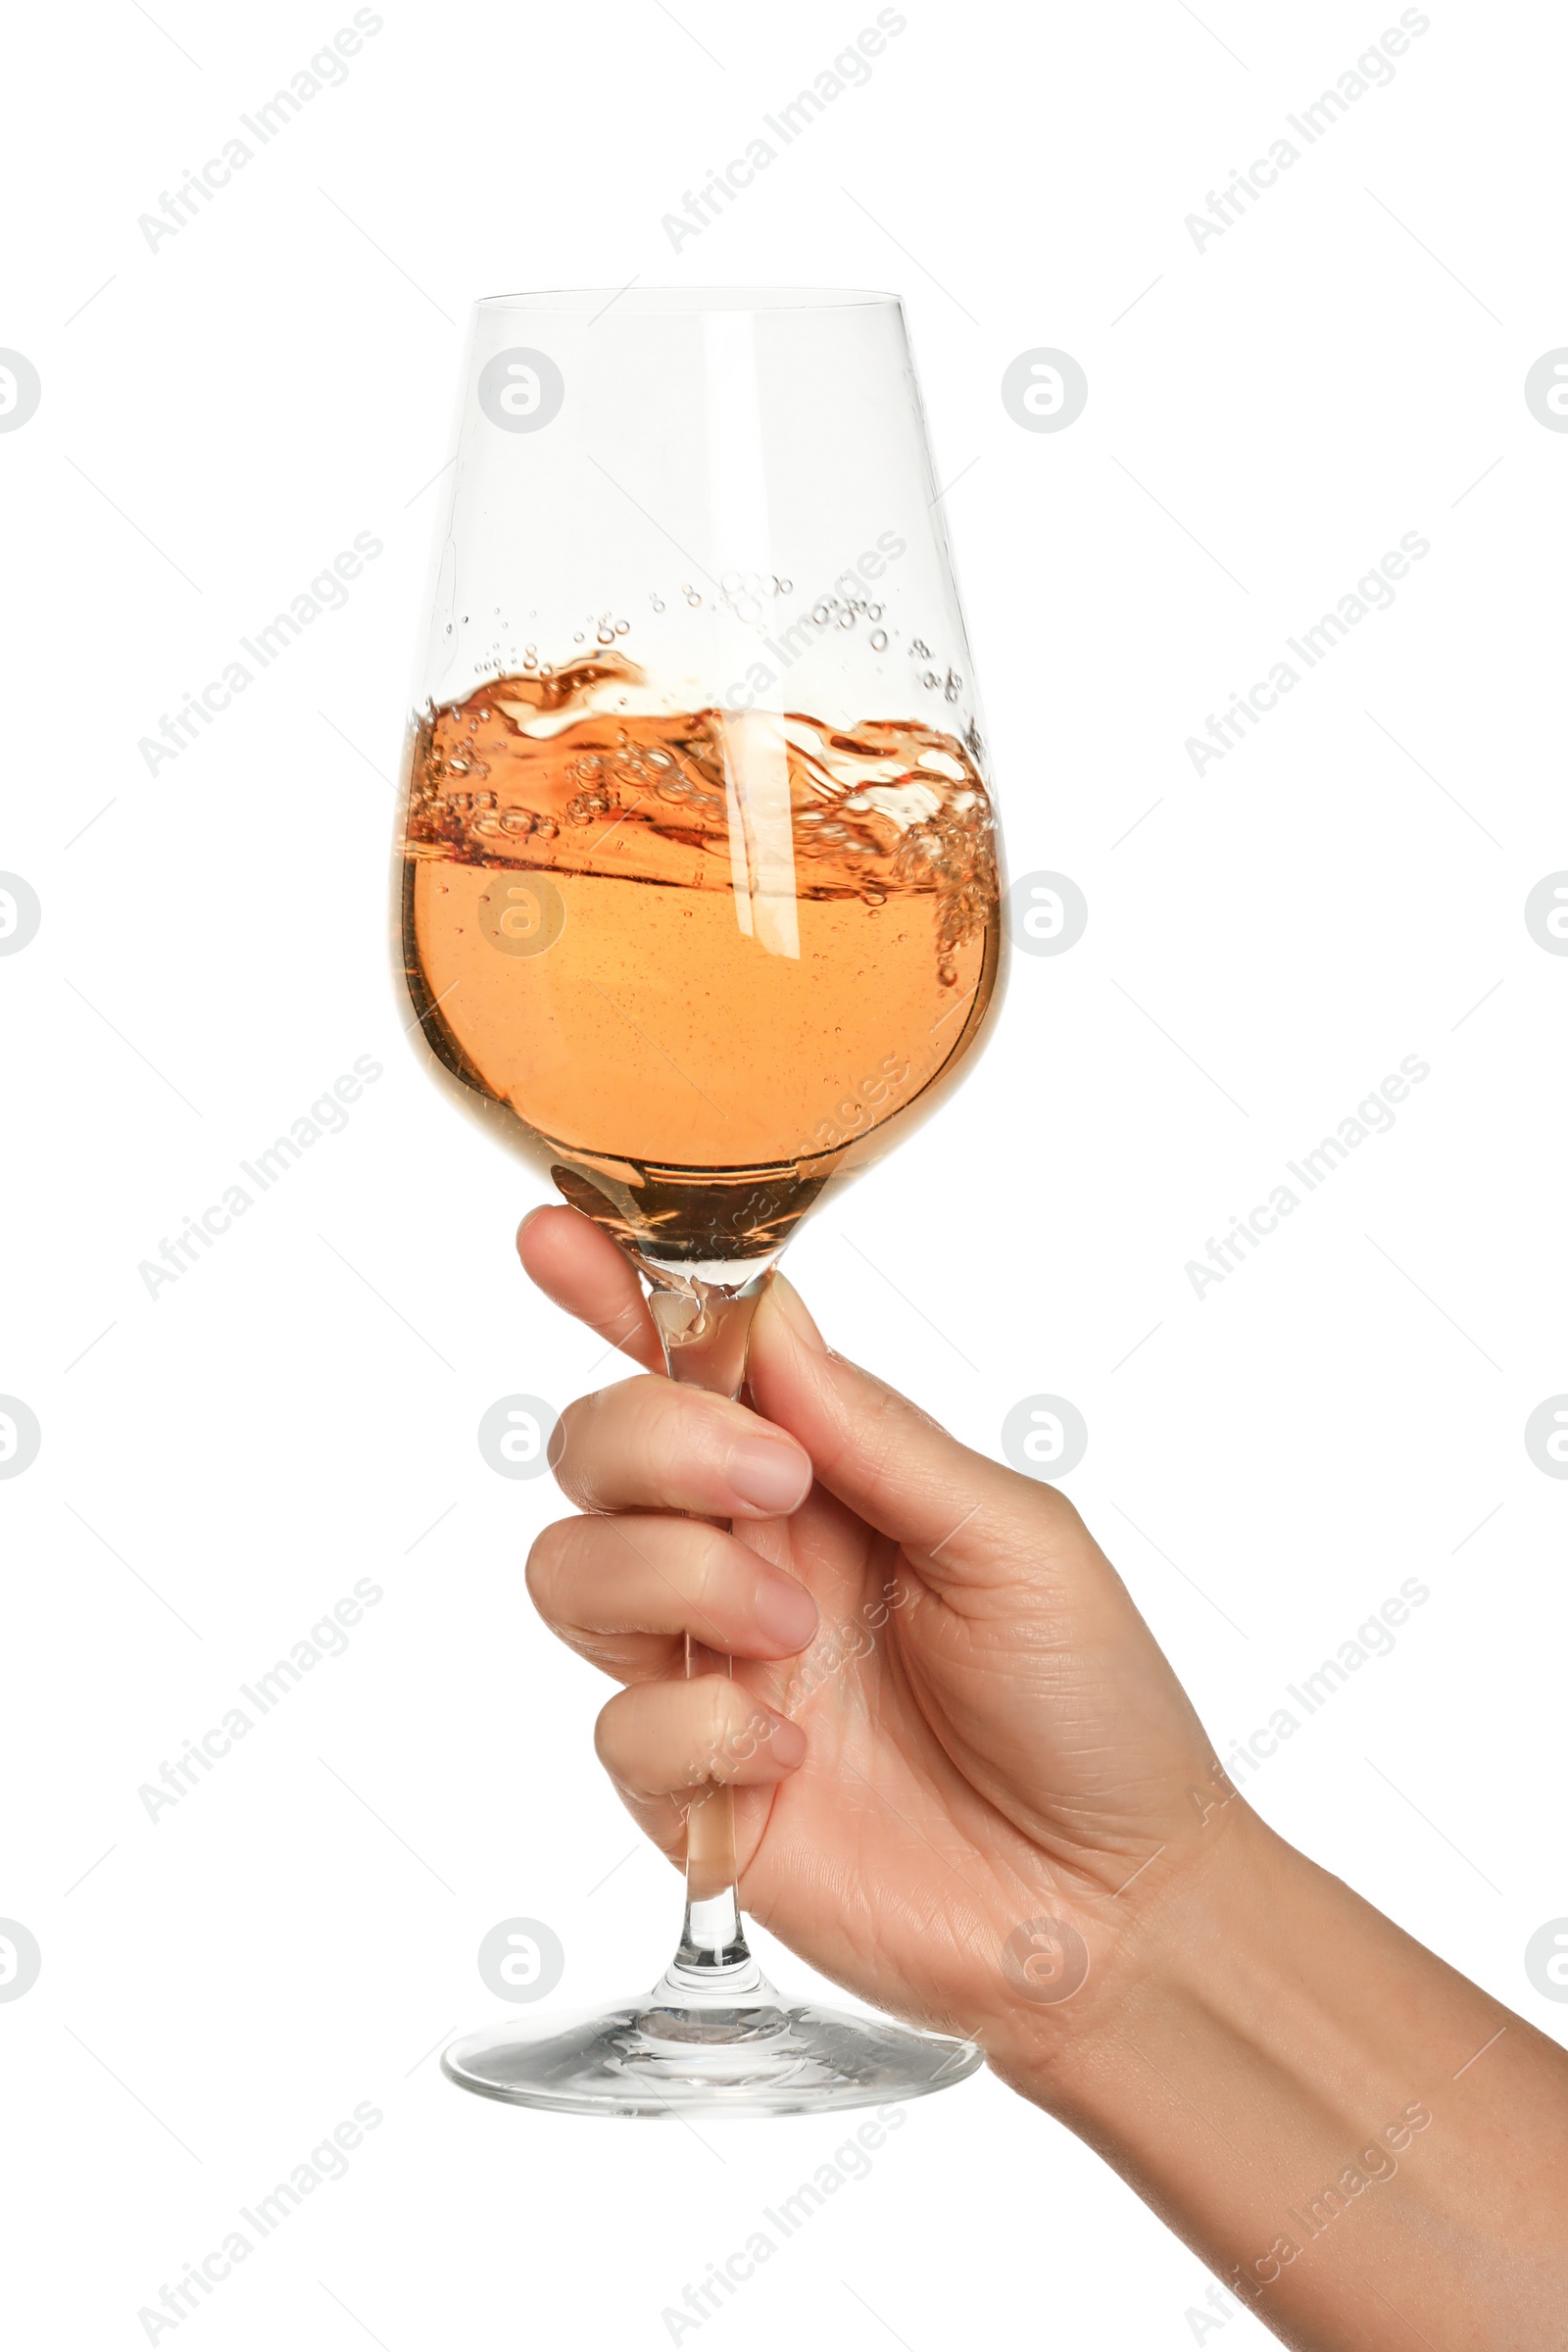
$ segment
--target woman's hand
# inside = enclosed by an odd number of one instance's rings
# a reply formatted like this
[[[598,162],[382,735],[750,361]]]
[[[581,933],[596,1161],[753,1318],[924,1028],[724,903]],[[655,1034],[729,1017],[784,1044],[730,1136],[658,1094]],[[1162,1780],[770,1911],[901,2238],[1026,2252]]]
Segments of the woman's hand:
[[[734,1785],[738,1861],[745,1908],[816,1968],[877,2005],[924,2025],[1000,2038],[1070,1994],[1079,2017],[1095,2007],[1101,1986],[1077,1990],[1085,1969],[1109,1972],[1131,1925],[1238,1817],[1196,1714],[1115,1573],[1064,1496],[961,1446],[903,1397],[826,1348],[795,1291],[776,1276],[756,1310],[749,1362],[750,1408],[656,1376],[624,1382],[567,1407],[552,1452],[558,1481],[583,1513],[544,1530],[528,1561],[530,1592],[556,1633],[625,1687],[599,1717],[598,1750],[635,1819],[674,1860],[684,1852],[686,1808],[716,1781]],[[609,1238],[571,1209],[544,1208],[518,1234],[523,1266],[549,1296],[652,1369],[662,1359],[633,1272]],[[684,1680],[684,1637],[736,1659],[733,1682],[716,1669]]]
[[[745,1906],[812,1965],[878,2005],[926,2026],[980,2035],[994,2070],[1091,2142],[1215,2270],[1231,2293],[1300,2352],[1482,2352],[1568,2342],[1568,2057],[1272,1833],[1229,1788],[1192,1708],[1114,1572],[1065,1498],[960,1446],[901,1396],[825,1348],[798,1297],[776,1277],[756,1310],[746,1407],[657,1377],[630,1380],[567,1408],[555,1447],[558,1479],[585,1513],[544,1531],[528,1564],[537,1604],[562,1637],[625,1686],[599,1718],[598,1750],[637,1819],[673,1859],[684,1850],[684,1809],[716,1780],[733,1784]],[[651,1369],[661,1358],[632,1272],[610,1240],[573,1211],[545,1208],[518,1235],[524,1267],[550,1296]],[[737,1659],[733,1683],[715,1671],[682,1679],[686,1637]]]

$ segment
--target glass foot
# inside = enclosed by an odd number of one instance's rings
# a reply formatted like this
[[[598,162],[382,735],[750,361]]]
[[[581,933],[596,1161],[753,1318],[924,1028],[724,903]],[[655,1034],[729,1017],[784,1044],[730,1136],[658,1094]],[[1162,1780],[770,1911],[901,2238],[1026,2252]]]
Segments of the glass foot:
[[[803,2113],[908,2100],[960,2081],[981,2065],[983,2052],[976,2043],[934,2036],[809,2003],[786,2003],[755,1970],[752,1985],[742,1997],[694,1996],[667,1977],[650,1995],[605,2014],[521,2032],[511,2020],[467,2034],[445,2051],[442,2070],[463,2088],[511,2103],[564,2112],[646,2116],[703,2112],[746,2116]]]

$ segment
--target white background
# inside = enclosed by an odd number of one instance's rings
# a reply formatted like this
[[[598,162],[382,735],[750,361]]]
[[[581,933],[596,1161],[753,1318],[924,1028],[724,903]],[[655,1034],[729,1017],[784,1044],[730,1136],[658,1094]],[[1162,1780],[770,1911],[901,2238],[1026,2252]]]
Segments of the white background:
[[[43,1974],[0,2018],[6,2333],[27,2346],[143,2343],[137,2314],[364,2100],[383,2125],[175,2333],[194,2346],[663,2345],[662,2314],[845,2136],[832,2122],[614,2128],[461,2098],[428,2053],[498,2007],[475,1974],[480,1935],[514,1913],[550,1922],[566,1947],[562,2007],[630,1991],[663,1965],[679,1890],[599,1781],[588,1740],[604,1688],[534,1622],[520,1564],[555,1492],[495,1478],[474,1445],[479,1413],[509,1391],[564,1399],[608,1376],[595,1345],[526,1291],[511,1250],[529,1183],[434,1092],[402,1040],[383,935],[392,776],[467,303],[511,287],[766,281],[896,286],[906,301],[981,671],[1012,870],[1063,869],[1089,897],[1088,934],[1060,958],[1018,957],[996,1040],[956,1106],[806,1229],[791,1265],[833,1339],[993,1452],[1008,1406],[1037,1391],[1078,1402],[1091,1446],[1069,1484],[1228,1750],[1409,1576],[1432,1597],[1249,1786],[1271,1821],[1546,2032],[1568,2023],[1525,1979],[1527,1937],[1567,1909],[1561,1756],[1565,1486],[1526,1457],[1526,1414],[1568,1384],[1560,1183],[1567,966],[1526,934],[1525,893],[1567,859],[1560,716],[1567,444],[1525,408],[1527,367],[1567,339],[1560,234],[1563,22],[1544,7],[1451,7],[1243,220],[1199,251],[1184,222],[1393,24],[1397,8],[1145,0],[1102,10],[910,1],[906,31],[719,221],[672,253],[661,220],[875,18],[873,7],[603,0],[595,10],[393,4],[348,73],[156,252],[136,221],[351,19],[349,7],[103,0],[12,23],[1,338],[40,370],[39,412],[0,443],[11,730],[0,860],[40,894],[39,936],[1,965],[9,1197],[0,1380],[42,1423],[38,1460],[0,1489],[1,1912],[37,1936]],[[913,2109],[875,2161],[698,2332],[704,2345],[1190,2344],[1205,2274],[1092,2154],[987,2077]],[[366,1575],[384,1591],[350,1642],[156,1825],[136,1790]],[[136,1268],[363,1054],[385,1066],[351,1117],[156,1301]],[[1185,742],[1408,531],[1432,552],[1237,752],[1195,776]],[[362,531],[385,553],[197,744],[150,777],[136,744]],[[1239,1272],[1198,1299],[1183,1268],[1409,1054],[1431,1077]],[[1000,401],[1004,367],[1037,345],[1078,357],[1091,399],[1068,431],[1026,433]]]

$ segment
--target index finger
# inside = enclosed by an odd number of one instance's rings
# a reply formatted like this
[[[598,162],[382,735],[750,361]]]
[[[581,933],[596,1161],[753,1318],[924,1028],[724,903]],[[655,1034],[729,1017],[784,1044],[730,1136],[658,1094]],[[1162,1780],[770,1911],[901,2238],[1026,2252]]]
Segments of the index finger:
[[[528,1213],[517,1230],[516,1246],[525,1273],[553,1301],[649,1371],[663,1371],[663,1353],[640,1285],[629,1262],[610,1237],[579,1211],[564,1205],[547,1204]]]

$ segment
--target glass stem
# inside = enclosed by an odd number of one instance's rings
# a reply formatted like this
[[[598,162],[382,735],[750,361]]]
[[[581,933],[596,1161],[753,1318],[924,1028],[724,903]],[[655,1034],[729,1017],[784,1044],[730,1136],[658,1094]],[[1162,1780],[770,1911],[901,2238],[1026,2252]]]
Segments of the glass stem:
[[[687,1815],[686,1900],[681,1941],[663,1982],[687,1996],[721,1992],[727,1998],[761,1987],[764,1982],[745,1940],[738,1896],[732,1789],[711,1782],[696,1793]],[[635,1261],[650,1285],[649,1306],[659,1332],[669,1378],[737,1399],[745,1384],[748,1338],[757,1303],[774,1261],[705,1267],[703,1278],[674,1265],[662,1265],[639,1256]],[[688,1677],[715,1669],[732,1674],[734,1661],[687,1635],[684,1665]]]

